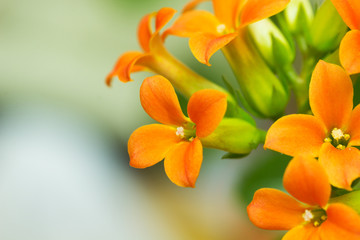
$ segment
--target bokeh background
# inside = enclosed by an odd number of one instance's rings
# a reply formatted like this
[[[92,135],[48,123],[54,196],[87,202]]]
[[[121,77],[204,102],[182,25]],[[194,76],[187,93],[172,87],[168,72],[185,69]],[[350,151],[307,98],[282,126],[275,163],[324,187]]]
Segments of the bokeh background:
[[[262,231],[251,225],[246,215],[246,207],[256,189],[262,187],[281,187],[281,176],[288,159],[276,154],[259,149],[246,158],[238,160],[220,160],[224,152],[207,149],[196,189],[184,189],[172,184],[165,175],[162,162],[148,169],[140,170],[129,167],[126,144],[129,136],[137,127],[153,122],[142,109],[139,100],[139,89],[142,79],[148,75],[144,73],[133,74],[135,81],[125,84],[115,80],[111,89],[104,84],[104,79],[119,55],[128,50],[139,50],[136,35],[137,24],[142,16],[166,6],[180,10],[186,1],[152,0],[66,0],[60,1],[38,0],[0,0],[0,239],[7,240],[111,240],[126,239],[137,240],[150,239],[165,240],[200,239],[218,240],[247,239],[278,239],[282,233]],[[231,71],[220,52],[213,57],[211,68],[197,63],[190,53],[186,40],[170,37],[166,45],[171,52],[194,69],[210,79],[219,82],[222,75],[232,79]],[[259,122],[260,126],[266,127],[270,122]]]

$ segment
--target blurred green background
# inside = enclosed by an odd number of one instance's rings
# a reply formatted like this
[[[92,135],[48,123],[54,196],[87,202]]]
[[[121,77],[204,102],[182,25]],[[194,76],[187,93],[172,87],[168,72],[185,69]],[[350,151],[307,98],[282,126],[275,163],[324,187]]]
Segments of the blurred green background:
[[[166,6],[180,10],[187,1],[151,0],[70,0],[56,1],[34,0],[29,1],[13,0],[0,0],[0,240],[57,240],[178,239],[208,239],[212,240],[249,239],[277,239],[279,233],[259,230],[250,223],[246,215],[246,208],[255,190],[261,187],[281,187],[281,174],[285,167],[288,159],[270,152],[265,153],[261,148],[243,160],[220,160],[224,152],[207,149],[196,189],[184,189],[172,184],[165,175],[162,162],[148,169],[140,170],[129,167],[126,147],[127,139],[133,130],[152,121],[142,109],[139,100],[139,87],[143,78],[148,75],[144,73],[133,74],[135,81],[127,84],[115,80],[111,88],[106,87],[103,80],[121,53],[131,50],[139,50],[136,35],[137,24],[142,16]],[[171,52],[198,72],[219,83],[223,74],[230,80],[233,76],[221,53],[217,53],[211,61],[214,67],[209,68],[196,62],[188,50],[187,40],[170,37],[166,44]]]

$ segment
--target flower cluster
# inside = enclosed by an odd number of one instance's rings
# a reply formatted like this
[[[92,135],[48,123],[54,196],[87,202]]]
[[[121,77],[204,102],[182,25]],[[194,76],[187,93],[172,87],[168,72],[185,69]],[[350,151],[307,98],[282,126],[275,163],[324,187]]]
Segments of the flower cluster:
[[[173,8],[164,8],[143,17],[138,28],[138,41],[143,51],[131,51],[122,55],[106,78],[106,83],[110,86],[114,76],[123,82],[130,82],[132,72],[148,71],[156,74],[144,80],[140,88],[140,101],[148,115],[162,124],[150,124],[136,129],[130,137],[128,145],[131,166],[137,168],[149,167],[163,160],[166,174],[174,184],[184,187],[194,187],[199,174],[203,158],[203,148],[214,148],[228,152],[223,158],[239,158],[247,155],[261,144],[269,149],[294,157],[290,162],[283,176],[284,187],[292,197],[278,190],[268,188],[257,190],[252,201],[247,209],[250,220],[261,229],[290,230],[282,239],[360,239],[360,220],[359,193],[356,185],[360,175],[360,104],[354,108],[354,84],[360,72],[360,0],[326,0],[319,6],[312,6],[310,0],[211,0],[213,12],[200,9],[207,0],[191,0],[179,15]],[[220,49],[234,74],[237,87],[225,80],[223,87],[200,75],[171,54],[165,46],[166,39],[171,36],[188,38],[190,51],[199,62],[210,67],[210,59]],[[284,115],[291,93],[295,96],[297,114]],[[272,126],[266,131],[257,127],[255,119],[259,118],[273,120]],[[186,117],[182,111],[176,91],[188,99]],[[301,70],[296,66],[300,58]]]

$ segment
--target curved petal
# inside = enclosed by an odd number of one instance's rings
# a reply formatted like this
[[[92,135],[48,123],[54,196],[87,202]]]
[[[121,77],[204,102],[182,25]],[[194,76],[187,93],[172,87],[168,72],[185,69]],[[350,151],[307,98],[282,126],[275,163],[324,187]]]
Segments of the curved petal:
[[[207,1],[211,1],[209,0],[193,0],[191,1],[185,5],[182,11],[183,12],[191,11],[192,10],[196,8],[197,6],[198,5],[203,2]]]
[[[152,124],[150,125],[142,126],[134,131],[130,137],[128,143],[128,151],[130,158],[130,166],[137,168],[145,168],[153,165],[165,158],[166,153],[174,146],[182,140],[176,135],[176,129],[172,127],[164,125],[158,124]]]
[[[190,37],[195,34],[202,33],[211,33],[217,35],[221,34],[217,31],[217,27],[221,24],[214,15],[209,12],[202,10],[194,10],[185,13],[180,16],[174,23],[171,27],[164,32],[164,36],[169,35],[167,34],[183,37]]]
[[[138,27],[138,37],[139,43],[142,48],[145,52],[149,52],[150,50],[150,41],[153,36],[159,33],[159,32],[170,20],[174,15],[177,11],[175,9],[164,7],[166,8],[162,8],[157,12],[155,12],[145,15],[141,20]],[[152,31],[151,25],[151,21],[154,16],[155,18],[155,31]]]
[[[212,66],[209,62],[211,56],[217,51],[228,44],[230,42],[237,36],[237,33],[232,33],[220,36],[209,33],[199,33],[190,38],[189,42],[190,48],[193,54],[198,61],[209,66]]]
[[[157,13],[152,13],[144,16],[141,20],[139,24],[137,33],[138,35],[138,40],[140,45],[145,52],[149,52],[149,43],[152,35],[151,24],[151,20],[153,16]]]
[[[292,156],[299,155],[309,155],[313,157],[318,157],[320,149],[326,136],[326,133],[324,127],[320,121],[313,116],[309,115],[297,114],[293,114],[282,117],[273,124],[268,131],[265,142],[264,147],[270,149]]]
[[[319,161],[324,167],[329,177],[329,180],[332,185],[336,187],[351,190],[351,185],[354,180],[360,176],[360,151],[353,147],[349,147],[344,150],[337,149],[329,143],[325,143],[322,147],[320,152]]]
[[[347,131],[351,137],[350,140],[349,145],[352,146],[360,146],[360,108],[360,104],[355,107],[355,108],[352,112],[348,129],[347,130]]]
[[[247,210],[248,216],[252,223],[258,227],[265,229],[274,230],[287,230],[292,228],[303,223],[304,221],[302,214],[305,212],[306,208],[300,203],[290,196],[284,193],[279,190],[267,188],[263,188],[256,191],[253,198],[252,202],[248,205]]]
[[[346,126],[349,120],[353,106],[353,88],[351,79],[341,67],[334,64],[330,64],[320,60],[316,66],[312,75],[309,92],[310,105],[314,115],[323,121],[329,131],[336,127],[337,128],[342,128]]]
[[[240,23],[240,26],[243,27],[247,25],[255,22],[272,16],[280,12],[285,9],[285,8],[290,1],[291,0],[248,0],[244,6],[242,11]]]
[[[339,53],[340,61],[342,65],[346,70],[349,74],[355,74],[360,73],[360,31],[356,30],[355,30],[348,32],[341,41]],[[360,17],[360,13],[359,11],[359,15]]]
[[[182,112],[177,96],[173,87],[168,80],[161,76],[157,75],[158,76],[147,77],[143,82],[140,88],[140,100],[143,107],[150,117],[159,122],[165,124],[170,125],[181,126],[188,121]]]
[[[189,101],[188,106],[188,113],[189,117],[196,125],[196,136],[201,137],[199,138],[205,137],[212,133],[216,129],[220,122],[223,118],[225,114],[227,106],[227,95],[224,93],[217,90],[211,89],[205,89],[196,92],[192,95]]]
[[[347,240],[355,240],[360,239],[360,217],[355,210],[343,204],[340,203],[330,204],[327,210],[327,220],[320,226],[321,230],[321,239],[332,240],[346,239]]]
[[[238,20],[238,15],[243,5],[244,5],[246,1],[244,0],[225,0],[227,1],[221,0],[212,0],[215,15],[219,20],[221,23],[226,25],[228,29],[236,29],[236,25]]]
[[[109,87],[111,84],[112,80],[114,76],[118,76],[119,80],[126,83],[133,80],[129,77],[132,72],[142,71],[146,69],[144,66],[136,65],[136,62],[145,55],[140,52],[128,52],[119,57],[112,71],[107,75],[106,79],[106,83]]]
[[[360,29],[360,2],[357,0],[331,0],[335,7],[346,24],[352,29]]]
[[[203,151],[201,143],[199,139],[195,138],[193,141],[189,142],[184,141],[178,144],[169,151],[166,155],[164,163],[166,173],[170,180],[174,183],[179,186],[186,187],[195,187],[195,184],[200,171],[201,166],[203,157]]]
[[[307,225],[301,225],[294,228],[287,232],[282,239],[283,240],[321,240],[320,237],[320,228],[316,228],[314,227],[310,224],[305,224]]]
[[[167,7],[163,7],[165,8],[162,8],[157,12],[155,20],[155,30],[154,34],[158,33],[166,24],[170,21],[177,11],[175,9]]]
[[[328,177],[323,167],[318,161],[311,157],[297,156],[288,165],[284,174],[283,180],[283,184],[286,190],[293,196],[300,201],[309,205],[314,206],[318,205],[323,207],[327,204],[330,197],[331,189]]]

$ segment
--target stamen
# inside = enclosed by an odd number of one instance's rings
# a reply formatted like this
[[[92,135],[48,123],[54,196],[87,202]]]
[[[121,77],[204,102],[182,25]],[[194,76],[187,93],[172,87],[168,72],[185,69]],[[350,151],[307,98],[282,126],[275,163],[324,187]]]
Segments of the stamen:
[[[346,147],[344,145],[340,144],[338,144],[336,148],[340,150],[344,150]]]
[[[335,128],[334,128],[331,133],[332,137],[336,140],[340,140],[341,138],[345,137],[343,131],[341,129]]]
[[[216,29],[218,33],[223,34],[226,28],[226,25],[225,24],[222,24],[218,25]]]
[[[314,221],[313,225],[315,226],[313,227],[317,227],[320,226],[320,222],[318,221]]]
[[[350,138],[350,135],[348,134],[344,134],[344,138],[347,142]]]
[[[180,138],[184,138],[184,134],[185,136],[184,132],[184,128],[182,127],[178,127],[176,133],[176,135],[182,137]]]
[[[306,222],[310,222],[314,217],[314,216],[311,211],[306,209],[304,214],[302,216]]]
[[[324,139],[324,143],[325,142],[331,143],[332,142],[331,138],[328,137]]]

